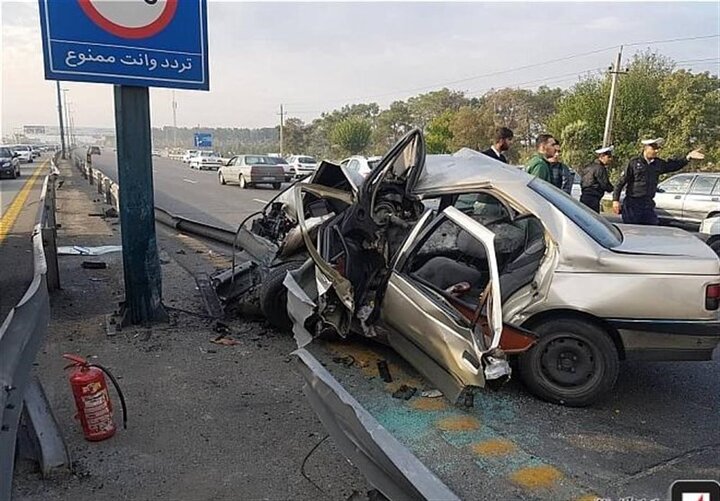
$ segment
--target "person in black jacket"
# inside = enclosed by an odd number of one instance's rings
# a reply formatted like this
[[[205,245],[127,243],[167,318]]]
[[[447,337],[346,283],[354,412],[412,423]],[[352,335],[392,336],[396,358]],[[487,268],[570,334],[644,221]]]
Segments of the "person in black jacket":
[[[613,192],[614,188],[609,180],[607,168],[612,162],[613,158],[612,154],[614,147],[610,146],[595,150],[597,158],[594,162],[584,168],[581,173],[581,194],[580,201],[595,212],[600,213],[600,203],[602,198],[606,192]]]
[[[621,212],[624,224],[657,225],[658,219],[655,210],[654,196],[657,190],[658,178],[662,174],[678,171],[688,164],[690,160],[702,160],[705,156],[698,150],[694,150],[687,154],[686,158],[666,160],[658,158],[658,153],[664,142],[663,138],[642,140],[643,152],[641,156],[630,160],[613,192],[613,211],[617,214]],[[624,187],[626,192],[625,200],[621,209],[620,197]]]
[[[496,130],[495,138],[495,142],[491,147],[486,150],[482,151],[483,154],[507,164],[508,162],[503,152],[508,151],[512,144],[514,135],[513,131],[506,127],[501,127]]]

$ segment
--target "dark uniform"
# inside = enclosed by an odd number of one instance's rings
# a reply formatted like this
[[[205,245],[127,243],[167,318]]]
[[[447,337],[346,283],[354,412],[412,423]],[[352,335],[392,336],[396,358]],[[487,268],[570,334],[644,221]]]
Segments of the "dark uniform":
[[[657,190],[658,178],[662,174],[678,171],[689,163],[687,159],[679,159],[665,160],[657,158],[649,162],[642,156],[631,159],[613,192],[613,201],[619,201],[622,190],[626,187],[626,195],[622,209],[622,218],[624,223],[629,224],[656,225],[658,220],[655,210],[654,196]]]
[[[509,162],[508,161],[504,154],[500,152],[501,153],[496,153],[496,152],[492,147],[480,152],[490,157],[500,161],[507,164]]]
[[[609,182],[607,167],[597,160],[584,168],[581,174],[581,194],[580,201],[595,212],[599,213],[601,200],[605,193],[614,191],[613,185]]]
[[[551,182],[553,185],[571,195],[574,176],[573,171],[565,164],[559,162],[550,164]]]

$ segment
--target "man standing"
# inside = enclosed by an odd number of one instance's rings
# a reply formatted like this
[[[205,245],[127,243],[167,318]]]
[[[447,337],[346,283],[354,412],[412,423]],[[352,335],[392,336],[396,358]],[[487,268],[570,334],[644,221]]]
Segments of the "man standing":
[[[606,192],[612,192],[614,188],[609,179],[607,168],[612,162],[613,158],[612,153],[615,147],[609,146],[595,150],[597,157],[595,161],[583,169],[581,176],[581,196],[580,201],[595,212],[600,213],[600,203],[602,198]]]
[[[513,131],[506,127],[501,127],[496,130],[495,141],[493,145],[488,149],[482,152],[483,154],[507,164],[508,162],[503,152],[508,151],[512,143],[514,135]]]
[[[626,195],[622,210],[623,223],[630,224],[657,225],[658,219],[655,210],[654,196],[657,190],[658,178],[662,174],[678,171],[688,164],[690,160],[702,160],[705,156],[698,150],[692,150],[685,158],[666,160],[658,158],[658,153],[662,146],[663,138],[642,140],[643,152],[641,156],[631,159],[613,192],[613,211],[617,214],[621,212],[620,197],[624,187],[626,190]]]
[[[574,179],[574,172],[565,164],[561,162],[560,155],[560,148],[557,143],[555,155],[547,159],[550,165],[551,173],[551,182],[553,185],[569,194],[572,194],[572,186]]]
[[[552,176],[551,165],[547,160],[555,155],[558,144],[552,135],[548,134],[540,134],[536,140],[536,154],[529,160],[527,168],[528,173],[546,181],[552,183]]]

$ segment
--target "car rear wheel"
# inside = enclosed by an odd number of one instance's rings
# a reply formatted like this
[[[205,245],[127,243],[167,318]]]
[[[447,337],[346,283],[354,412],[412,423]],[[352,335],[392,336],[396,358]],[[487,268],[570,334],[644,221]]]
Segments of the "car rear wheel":
[[[718,238],[708,244],[713,251],[720,257],[720,238]]]
[[[244,189],[248,188],[248,186],[243,175],[241,174],[240,173],[238,180],[239,187],[242,189]]]
[[[283,284],[287,272],[297,269],[304,263],[297,261],[293,261],[284,263],[270,270],[262,283],[259,294],[260,304],[260,308],[267,319],[272,325],[281,330],[288,331],[292,329],[292,322],[287,312],[287,290]]]
[[[553,319],[542,323],[532,330],[539,336],[538,342],[528,351],[519,357],[520,378],[531,392],[541,398],[554,403],[577,407],[589,405],[593,403],[612,389],[619,373],[619,357],[613,341],[605,331],[593,323],[577,319]]]
[[[219,183],[222,185],[226,185],[226,181],[222,172],[219,172],[218,177]]]
[[[277,182],[279,183],[273,183],[272,186],[273,189],[278,190],[281,188],[281,183]]]

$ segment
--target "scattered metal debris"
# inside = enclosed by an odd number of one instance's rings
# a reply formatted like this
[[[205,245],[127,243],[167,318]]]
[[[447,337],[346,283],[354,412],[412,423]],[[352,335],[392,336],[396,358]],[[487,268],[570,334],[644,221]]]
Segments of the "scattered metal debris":
[[[443,396],[442,392],[436,389],[431,389],[433,390],[427,390],[422,392],[421,395],[422,397],[431,398],[436,398],[441,397]]]
[[[57,255],[81,255],[96,256],[116,252],[122,252],[122,246],[116,245],[89,247],[81,246],[75,245],[77,246],[61,246],[57,248]]]
[[[388,364],[386,360],[380,360],[377,362],[377,366],[380,377],[385,383],[389,383],[393,381],[392,377],[390,373]]]
[[[414,396],[417,391],[417,388],[408,386],[403,383],[392,395],[393,398],[408,400]]]
[[[352,355],[348,355],[344,356],[341,356],[332,358],[333,362],[344,365],[345,367],[349,367],[355,364],[356,360],[355,359]]]

